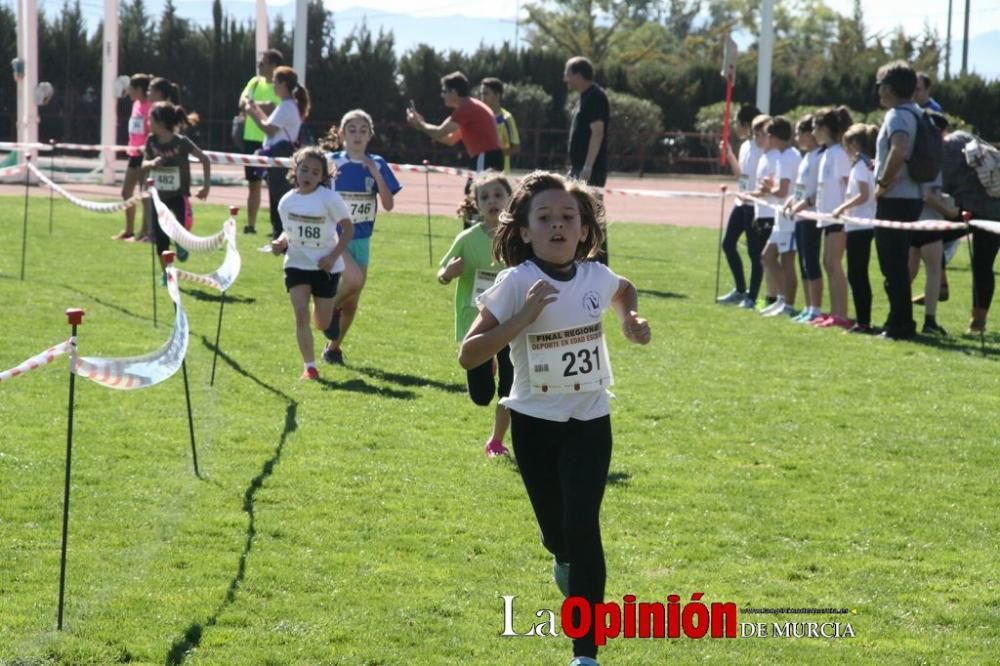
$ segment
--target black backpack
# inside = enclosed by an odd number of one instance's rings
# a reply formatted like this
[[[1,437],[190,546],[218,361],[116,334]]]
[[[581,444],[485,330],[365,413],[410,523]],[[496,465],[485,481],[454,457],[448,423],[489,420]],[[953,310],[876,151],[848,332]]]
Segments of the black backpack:
[[[917,128],[911,155],[907,163],[911,179],[918,183],[928,183],[934,181],[940,172],[944,157],[943,140],[942,132],[933,123],[925,110],[918,114],[910,108],[898,105],[897,110],[904,110],[915,116]]]

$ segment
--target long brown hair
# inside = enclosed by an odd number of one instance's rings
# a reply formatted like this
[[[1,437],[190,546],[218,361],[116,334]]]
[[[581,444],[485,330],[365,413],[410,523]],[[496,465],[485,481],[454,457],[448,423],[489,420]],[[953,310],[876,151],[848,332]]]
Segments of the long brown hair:
[[[577,202],[583,227],[590,229],[588,235],[576,248],[574,260],[594,258],[599,252],[605,236],[605,216],[603,206],[580,181],[568,180],[560,174],[538,170],[524,177],[513,193],[500,217],[499,227],[495,236],[493,246],[493,259],[513,267],[534,256],[532,246],[521,239],[520,228],[528,226],[531,203],[536,194],[549,190],[567,191]]]
[[[273,80],[279,81],[286,86],[298,106],[300,116],[303,120],[308,117],[310,109],[310,96],[308,90],[298,82],[298,76],[293,68],[285,66],[279,66],[274,71]]]
[[[476,176],[471,185],[470,190],[465,199],[459,207],[457,211],[457,215],[462,218],[471,218],[479,214],[478,205],[478,189],[493,183],[499,183],[506,191],[508,195],[512,194],[512,188],[510,182],[503,173],[492,169],[487,169]]]

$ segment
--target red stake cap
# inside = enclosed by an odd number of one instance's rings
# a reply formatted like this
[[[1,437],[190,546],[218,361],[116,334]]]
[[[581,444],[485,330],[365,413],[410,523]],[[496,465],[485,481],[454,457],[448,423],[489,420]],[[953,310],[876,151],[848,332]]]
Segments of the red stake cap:
[[[425,159],[424,159],[422,163],[425,166],[429,165],[429,161]]]
[[[168,265],[172,264],[174,261],[176,255],[177,254],[173,251],[168,250],[161,253],[161,255],[165,263]]]
[[[724,193],[727,191],[728,187],[729,186],[724,184],[720,186],[721,191]]]
[[[85,314],[84,309],[74,308],[64,310],[68,320],[68,324],[73,326],[80,325]]]
[[[962,218],[964,222],[968,223],[972,218],[972,213],[969,211],[962,211]]]
[[[29,162],[32,160],[32,154],[30,153],[25,153],[25,159],[28,163]]]
[[[50,139],[49,142],[50,146],[54,146],[55,142],[56,143],[55,139]]]
[[[230,206],[229,209],[230,215],[234,217],[238,215],[239,211],[240,210],[238,206]]]
[[[147,178],[146,180],[146,184],[148,187],[152,187],[153,186],[155,181],[154,180],[153,178]]]

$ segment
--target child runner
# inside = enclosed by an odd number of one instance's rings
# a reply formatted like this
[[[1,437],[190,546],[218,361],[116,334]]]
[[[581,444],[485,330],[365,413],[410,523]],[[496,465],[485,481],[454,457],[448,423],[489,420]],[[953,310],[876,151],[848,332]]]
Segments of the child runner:
[[[850,217],[869,219],[875,218],[875,184],[872,159],[879,127],[859,123],[851,125],[843,137],[843,144],[853,165],[850,172],[845,201],[831,213],[836,217],[846,214]],[[846,244],[848,278],[855,307],[855,324],[846,332],[868,334],[878,333],[871,326],[872,290],[869,277],[869,266],[874,229],[871,225],[846,222],[847,235]]]
[[[831,213],[843,202],[851,168],[850,161],[841,144],[841,137],[852,123],[848,108],[841,106],[836,109],[830,108],[822,109],[814,115],[814,132],[818,142],[826,147],[820,160],[817,190],[817,213]],[[824,242],[823,262],[826,273],[830,297],[830,315],[813,320],[812,325],[823,328],[836,326],[848,329],[853,325],[847,317],[847,283],[842,264],[846,243],[846,235],[843,224],[834,223],[823,226]]]
[[[128,162],[122,190],[122,199],[126,200],[133,196],[135,189],[141,178],[143,155],[143,148],[150,130],[149,123],[149,112],[154,102],[146,97],[153,76],[146,74],[133,74],[129,82],[129,94],[132,101],[131,113],[128,124]],[[126,225],[123,231],[112,237],[113,240],[129,240],[134,238],[134,230],[136,206],[125,209]]]
[[[338,299],[326,335],[329,340],[323,352],[323,359],[330,363],[344,364],[341,346],[356,314],[361,290],[366,282],[370,255],[370,246],[379,200],[386,212],[394,208],[394,195],[403,189],[383,158],[366,152],[375,130],[371,116],[359,108],[346,113],[341,120],[338,139],[344,149],[331,155],[336,172],[334,188],[342,197],[349,208],[354,226],[354,234],[348,246],[348,270],[354,273],[354,297],[344,300]],[[346,280],[341,289],[347,288]]]
[[[277,207],[284,230],[270,243],[275,254],[284,254],[285,285],[294,310],[297,341],[304,365],[302,379],[319,380],[310,322],[310,295],[313,300],[312,322],[320,332],[329,326],[340,276],[344,269],[344,253],[353,235],[353,226],[348,209],[341,196],[329,188],[320,186],[329,183],[331,171],[327,156],[320,147],[306,147],[296,152],[293,157],[293,166],[289,179],[293,188],[283,196]]]
[[[819,260],[822,234],[815,220],[797,219],[795,225],[795,240],[798,253],[806,307],[793,321],[800,323],[808,323],[821,316],[822,294],[822,274]],[[804,155],[799,165],[794,196],[786,204],[786,214],[791,217],[804,210],[814,210],[818,180],[821,149],[814,136],[814,127],[811,114],[799,120],[796,126],[796,142]]]
[[[760,314],[765,316],[796,315],[794,307],[797,284],[795,272],[795,246],[793,218],[785,215],[783,210],[776,207],[774,211],[775,225],[762,254],[762,262],[769,281],[773,285],[777,300]],[[777,116],[768,127],[770,147],[779,152],[774,180],[768,191],[769,197],[782,201],[790,194],[792,182],[796,179],[801,158],[797,150],[791,145],[792,133],[791,123],[785,117]]]
[[[583,597],[592,609],[603,600],[606,572],[598,517],[611,458],[612,438],[607,390],[613,379],[602,327],[602,312],[612,307],[620,317],[625,338],[642,345],[650,342],[650,325],[637,314],[638,300],[635,287],[602,264],[586,260],[597,256],[603,235],[603,210],[586,188],[555,174],[536,171],[524,178],[503,211],[494,244],[494,258],[512,267],[499,274],[496,283],[477,299],[480,310],[462,345],[459,362],[467,371],[482,365],[510,344],[514,378],[511,395],[500,402],[511,410],[513,444],[520,472],[540,528],[543,544],[554,556],[555,581],[564,595]],[[573,641],[575,657],[571,664],[597,664],[593,625],[586,635]]]
[[[500,216],[512,192],[510,182],[496,170],[486,170],[474,180],[467,204],[458,211],[460,215],[473,214],[482,221],[458,234],[448,252],[441,260],[437,278],[439,283],[446,284],[458,277],[455,295],[455,322],[456,340],[461,342],[478,314],[476,298],[494,283],[498,271],[504,267],[492,259],[492,247]],[[467,371],[467,382],[469,394],[474,404],[487,407],[496,395],[502,399],[509,395],[513,376],[509,346],[504,346],[496,356]],[[502,443],[510,423],[509,410],[498,402],[496,406],[493,431],[485,446],[485,453],[489,458],[509,453]],[[498,370],[499,384],[494,381],[494,367]]]
[[[187,137],[178,133],[180,126],[186,121],[187,115],[183,108],[167,101],[153,103],[150,113],[151,132],[146,141],[144,150],[145,156],[142,167],[149,170],[160,198],[183,226],[190,211],[189,203],[191,178],[189,156],[194,155],[202,164],[204,184],[196,194],[197,199],[206,200],[210,189],[211,165],[204,153]],[[163,267],[162,252],[169,248],[170,240],[159,224],[158,216],[154,210],[151,216],[157,253]],[[182,248],[177,246],[179,260]],[[165,273],[162,284],[166,284]]]
[[[754,120],[752,126],[754,140],[763,153],[757,165],[757,170],[752,182],[750,195],[758,199],[769,198],[771,189],[774,184],[781,152],[771,147],[771,138],[768,132],[772,119],[770,115],[760,114]],[[775,208],[754,201],[754,217],[748,239],[754,237],[759,247],[758,258],[753,267],[760,273],[764,270],[760,256],[770,237],[774,224]],[[777,301],[774,282],[769,280],[766,304],[762,311]],[[748,297],[755,305],[760,284],[760,277],[755,283],[752,271],[750,289]]]
[[[754,308],[754,303],[747,297],[747,288],[738,246],[739,238],[746,233],[747,239],[747,249],[751,264],[751,282],[760,281],[760,253],[763,247],[758,247],[756,238],[751,229],[754,213],[753,204],[737,198],[731,211],[722,244],[722,248],[734,280],[734,288],[728,293],[716,299],[719,304]],[[731,143],[727,145],[728,155],[728,163],[738,179],[738,191],[747,192],[753,189],[752,183],[762,152],[752,137],[752,122],[761,112],[753,105],[743,105],[737,113],[736,135],[742,142],[739,149],[739,158],[734,154]]]
[[[301,127],[310,110],[310,98],[307,88],[298,84],[298,76],[294,69],[286,66],[275,67],[273,78],[273,92],[282,100],[268,116],[253,100],[248,100],[245,107],[249,118],[258,125],[266,135],[260,154],[272,157],[289,157],[295,152]],[[277,239],[282,232],[282,222],[278,209],[278,204],[283,196],[290,190],[287,168],[271,167],[267,173],[270,209],[270,219],[272,227],[272,239]]]

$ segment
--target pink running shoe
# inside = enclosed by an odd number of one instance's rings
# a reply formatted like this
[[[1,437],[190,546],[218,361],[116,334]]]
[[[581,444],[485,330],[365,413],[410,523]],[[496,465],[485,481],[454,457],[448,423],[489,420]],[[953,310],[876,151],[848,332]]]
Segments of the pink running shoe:
[[[837,316],[832,319],[834,319],[833,326],[840,327],[840,328],[849,329],[853,326],[854,322],[849,319]]]
[[[318,380],[320,376],[317,368],[313,367],[307,367],[304,371],[300,378],[302,380]]]
[[[829,326],[828,322],[832,320],[833,316],[828,314],[821,314],[820,316],[813,320],[808,323],[811,325],[820,328]]]
[[[505,447],[501,441],[491,440],[485,445],[485,454],[488,458],[492,458],[500,456],[509,455],[509,450]]]

